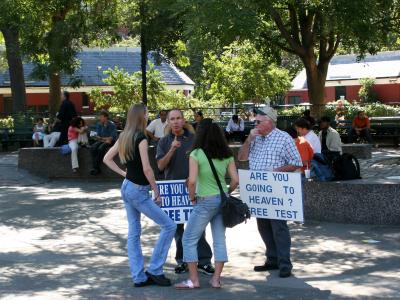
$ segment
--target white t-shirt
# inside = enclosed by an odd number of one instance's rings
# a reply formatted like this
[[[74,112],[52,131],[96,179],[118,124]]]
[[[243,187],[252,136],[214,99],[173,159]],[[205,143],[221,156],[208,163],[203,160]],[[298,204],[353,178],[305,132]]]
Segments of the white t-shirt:
[[[314,153],[321,153],[321,143],[319,138],[311,129],[304,137],[310,144],[314,151]]]
[[[239,122],[237,123],[235,123],[231,118],[229,121],[227,125],[226,130],[228,132],[240,131],[244,131],[244,123],[243,119],[239,118]]]
[[[160,138],[164,137],[164,130],[167,124],[166,120],[163,124],[160,118],[158,118],[154,120],[145,128],[150,132],[154,134],[155,137]]]

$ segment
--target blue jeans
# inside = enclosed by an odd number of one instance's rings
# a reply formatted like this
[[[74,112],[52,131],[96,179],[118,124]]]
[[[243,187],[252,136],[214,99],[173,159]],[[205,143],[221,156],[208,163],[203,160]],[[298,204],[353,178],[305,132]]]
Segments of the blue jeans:
[[[122,198],[124,202],[127,214],[128,224],[128,235],[127,246],[129,262],[132,276],[134,282],[138,283],[146,281],[147,277],[144,271],[144,260],[142,252],[140,240],[141,232],[141,212],[160,226],[161,230],[159,238],[153,250],[152,256],[147,271],[154,275],[163,275],[163,266],[166,260],[168,252],[176,230],[176,224],[163,212],[161,208],[154,203],[149,194],[150,189],[149,185],[143,186],[135,184],[130,181],[125,179],[122,185],[121,190]]]
[[[193,209],[188,221],[184,232],[182,241],[183,245],[183,260],[186,262],[198,262],[198,255],[197,248],[198,242],[204,231],[208,223],[211,223],[211,227],[213,239],[213,243],[214,257],[216,262],[224,262],[228,261],[226,245],[225,232],[226,228],[223,224],[222,215],[220,209],[221,200],[220,199],[220,194],[215,196],[205,197],[198,197],[197,202]]]

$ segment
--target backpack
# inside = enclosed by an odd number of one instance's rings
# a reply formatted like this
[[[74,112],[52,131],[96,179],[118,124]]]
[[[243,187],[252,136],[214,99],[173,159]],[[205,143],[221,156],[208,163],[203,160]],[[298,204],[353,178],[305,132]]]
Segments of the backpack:
[[[332,181],[334,177],[333,171],[329,162],[325,159],[323,155],[319,153],[315,153],[311,162],[311,177],[315,179],[315,181],[321,182],[325,182]]]
[[[347,153],[343,153],[342,155],[335,159],[334,159],[333,163],[333,167],[335,176],[335,180],[344,180],[361,179],[360,172],[360,166],[358,161],[356,157],[353,155]]]

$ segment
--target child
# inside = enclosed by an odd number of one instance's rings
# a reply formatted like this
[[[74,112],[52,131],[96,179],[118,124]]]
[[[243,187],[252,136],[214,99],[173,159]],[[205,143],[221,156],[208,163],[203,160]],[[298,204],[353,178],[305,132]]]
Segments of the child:
[[[81,141],[85,140],[83,136],[84,135],[86,135],[86,127],[82,126],[84,124],[84,120],[80,117],[76,117],[74,118],[73,118],[68,129],[68,139],[69,143],[68,144],[71,149],[71,159],[72,169],[74,173],[78,170],[79,166],[77,153],[78,151],[78,147],[79,137],[82,133]],[[86,137],[86,141],[87,143],[87,135]]]
[[[45,126],[43,118],[37,118],[36,123],[34,126],[33,131],[34,132],[32,136],[33,142],[35,147],[39,146],[39,141],[42,141],[45,134],[46,126]]]
[[[88,128],[85,124],[85,123],[84,119],[80,118],[79,117],[80,121],[80,131],[78,137],[78,144],[84,147],[86,147],[90,144],[89,143],[87,132]]]

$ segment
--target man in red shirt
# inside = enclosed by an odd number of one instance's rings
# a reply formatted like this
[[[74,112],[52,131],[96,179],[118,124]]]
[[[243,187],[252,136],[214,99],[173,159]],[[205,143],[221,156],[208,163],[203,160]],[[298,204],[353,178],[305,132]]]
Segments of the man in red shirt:
[[[349,138],[350,136],[350,141],[353,142],[359,137],[365,137],[368,142],[368,143],[373,144],[372,139],[370,133],[370,122],[368,117],[366,116],[364,111],[359,111],[353,121],[351,131],[350,129]]]

